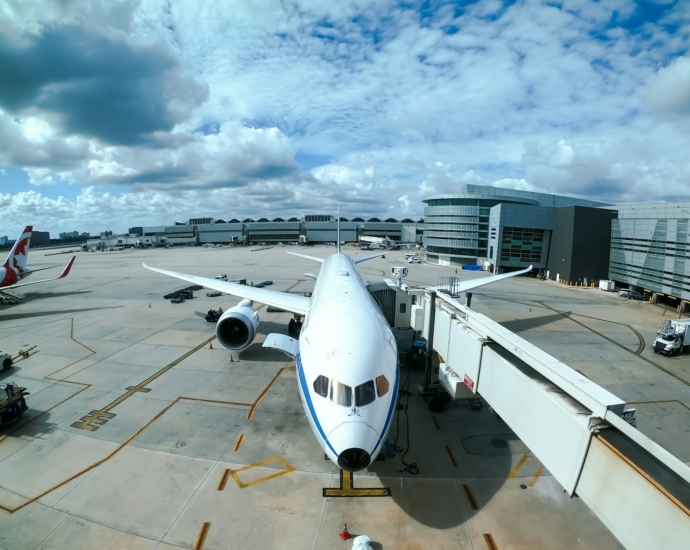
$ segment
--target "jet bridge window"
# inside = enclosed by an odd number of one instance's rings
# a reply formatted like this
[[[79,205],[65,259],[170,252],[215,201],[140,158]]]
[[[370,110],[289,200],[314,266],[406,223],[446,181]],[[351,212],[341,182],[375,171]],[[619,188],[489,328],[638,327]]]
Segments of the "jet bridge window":
[[[314,391],[319,395],[325,398],[328,394],[329,379],[323,375],[319,375],[313,384]]]
[[[342,406],[347,407],[351,407],[352,395],[352,391],[351,387],[336,381],[333,381],[331,385],[330,392],[330,400]]]
[[[371,403],[375,400],[375,388],[373,380],[367,382],[360,385],[355,388],[355,405],[358,407],[362,407],[367,405]]]
[[[376,389],[378,397],[383,397],[389,390],[389,383],[384,375],[381,375],[376,378]]]

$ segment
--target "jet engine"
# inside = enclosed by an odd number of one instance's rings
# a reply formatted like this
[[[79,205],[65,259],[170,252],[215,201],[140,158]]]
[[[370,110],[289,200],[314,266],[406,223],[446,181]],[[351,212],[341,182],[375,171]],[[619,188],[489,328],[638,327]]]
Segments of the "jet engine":
[[[252,301],[244,299],[236,306],[223,313],[216,326],[216,333],[218,341],[224,346],[232,350],[242,350],[251,344],[255,337],[259,326],[259,315],[252,307]]]

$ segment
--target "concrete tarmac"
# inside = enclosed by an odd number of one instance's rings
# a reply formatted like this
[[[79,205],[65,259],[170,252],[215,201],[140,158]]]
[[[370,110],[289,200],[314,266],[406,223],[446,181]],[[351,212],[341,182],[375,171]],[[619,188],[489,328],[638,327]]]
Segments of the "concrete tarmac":
[[[69,278],[28,288],[20,304],[0,308],[0,350],[12,354],[35,345],[34,352],[0,375],[29,389],[29,410],[19,421],[0,430],[0,549],[214,549],[351,548],[337,536],[346,522],[351,533],[370,535],[375,549],[623,548],[581,500],[569,497],[520,440],[486,405],[477,412],[462,401],[434,414],[416,390],[423,372],[403,370],[410,394],[396,414],[389,438],[402,450],[353,477],[355,489],[390,489],[391,496],[323,498],[323,489],[340,487],[340,474],[315,441],[300,405],[294,363],[278,352],[263,350],[261,344],[268,332],[286,333],[290,314],[259,309],[262,327],[254,343],[242,352],[230,352],[215,340],[214,325],[202,319],[208,308],[231,307],[239,301],[231,296],[207,297],[205,288],[183,304],[172,304],[162,296],[187,284],[143,269],[140,263],[211,277],[222,274],[255,282],[271,279],[275,290],[310,291],[314,282],[303,274],[317,271],[316,264],[284,253],[290,248],[191,248],[79,253]],[[687,433],[690,417],[689,358],[664,358],[648,352],[662,309],[594,290],[565,288],[555,283],[520,278],[475,292],[472,305],[630,402],[639,410],[639,428],[686,461],[690,461]],[[454,276],[454,268],[404,263],[403,251],[359,266],[367,282],[381,281],[395,264],[409,267],[409,284],[436,284],[438,276]],[[70,255],[45,257],[42,251],[33,250],[28,263],[38,267],[68,262]],[[396,333],[401,350],[410,343],[411,330]],[[310,247],[308,254],[326,257],[334,247]],[[639,354],[639,333],[645,341]],[[368,254],[347,248],[351,255]]]

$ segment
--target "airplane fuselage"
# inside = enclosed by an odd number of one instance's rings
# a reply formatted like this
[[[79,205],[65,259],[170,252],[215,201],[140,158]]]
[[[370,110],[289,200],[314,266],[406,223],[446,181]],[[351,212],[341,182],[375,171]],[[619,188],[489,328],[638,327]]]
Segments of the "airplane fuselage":
[[[0,289],[4,287],[13,285],[30,275],[30,271],[26,271],[22,268],[18,266],[19,267],[0,267]]]
[[[321,269],[316,281],[311,298],[151,267],[143,263],[143,268],[242,298],[241,303],[223,313],[216,327],[217,340],[230,349],[244,350],[254,338],[258,324],[255,311],[245,311],[255,300],[305,317],[299,338],[295,340],[283,334],[268,334],[263,347],[280,350],[296,359],[300,398],[315,436],[330,459],[342,469],[354,472],[364,469],[376,458],[385,442],[390,429],[399,387],[400,368],[396,341],[377,303],[368,290],[355,265],[383,255],[379,254],[352,259],[340,251],[338,233],[337,252],[325,259],[298,253],[290,253],[321,264]],[[495,282],[529,272],[531,267],[524,270],[462,282],[458,291],[464,292]]]
[[[299,339],[299,351],[296,358],[300,396],[312,430],[329,458],[343,469],[357,471],[366,468],[377,456],[387,436],[396,403],[399,381],[399,365],[396,341],[378,305],[367,289],[353,261],[345,254],[339,253],[326,258],[319,273]]]

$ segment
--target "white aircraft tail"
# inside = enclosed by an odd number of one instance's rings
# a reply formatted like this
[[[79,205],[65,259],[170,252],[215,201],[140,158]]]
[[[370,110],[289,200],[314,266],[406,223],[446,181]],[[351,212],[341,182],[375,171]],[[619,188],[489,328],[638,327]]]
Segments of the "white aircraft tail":
[[[14,268],[20,274],[26,271],[26,266],[29,246],[33,228],[32,226],[27,226],[15,243],[5,261],[2,267],[9,268]]]

